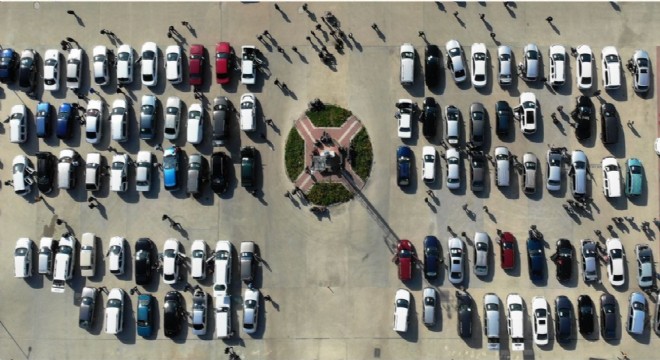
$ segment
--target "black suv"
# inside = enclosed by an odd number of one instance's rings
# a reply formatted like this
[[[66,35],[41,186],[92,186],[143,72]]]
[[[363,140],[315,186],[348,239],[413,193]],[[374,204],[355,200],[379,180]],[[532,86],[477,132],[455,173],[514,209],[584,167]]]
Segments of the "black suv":
[[[211,188],[216,194],[220,194],[224,193],[227,189],[229,181],[229,170],[231,166],[230,158],[223,152],[214,152],[211,158]]]
[[[163,311],[164,325],[164,332],[166,337],[173,337],[179,334],[182,328],[182,321],[184,317],[184,308],[182,295],[177,291],[170,291],[165,295]]]
[[[53,154],[49,152],[39,152],[36,154],[37,158],[37,173],[36,180],[38,188],[41,193],[48,193],[53,190],[53,185],[55,166],[56,160]]]
[[[152,278],[152,269],[155,250],[154,244],[150,239],[144,238],[139,238],[135,245],[135,278],[136,284],[141,285],[149,284]]]
[[[439,111],[437,103],[433,97],[426,97],[423,103],[422,122],[423,120],[423,136],[428,139],[432,138],[436,135],[436,131],[438,120],[438,113]]]
[[[425,49],[425,82],[428,87],[432,87],[438,84],[441,74],[441,63],[440,59],[441,53],[439,48],[435,45],[427,45]]]
[[[587,295],[580,295],[578,298],[578,319],[579,329],[580,333],[585,334],[591,334],[594,329],[594,304],[591,298]]]
[[[593,110],[594,106],[590,98],[586,96],[582,95],[577,98],[576,103],[576,108],[571,114],[573,118],[577,124],[575,133],[578,140],[583,140],[591,137],[591,122],[593,114]]]

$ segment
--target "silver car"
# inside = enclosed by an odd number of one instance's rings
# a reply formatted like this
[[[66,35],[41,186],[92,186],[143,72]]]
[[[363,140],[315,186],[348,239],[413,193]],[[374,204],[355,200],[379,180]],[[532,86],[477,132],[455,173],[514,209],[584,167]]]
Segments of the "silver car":
[[[446,134],[447,142],[453,146],[457,146],[459,142],[460,132],[460,127],[459,129],[460,121],[460,114],[459,109],[452,105],[445,106],[446,129],[447,133]]]
[[[537,166],[538,162],[537,157],[532,153],[529,152],[524,154],[523,159],[523,174],[522,190],[527,194],[531,194],[535,193],[536,189]]]
[[[229,105],[228,100],[225,96],[220,96],[213,99],[213,134],[212,143],[214,147],[221,146],[225,143],[228,133],[228,123]]]
[[[583,239],[581,242],[582,271],[583,275],[583,279],[585,283],[596,281],[598,280],[598,261],[597,246],[595,242],[591,240],[587,239]]]
[[[95,308],[97,296],[98,292],[96,288],[90,287],[83,287],[81,294],[81,299],[79,311],[79,327],[87,329],[91,329],[93,325],[95,317]]]
[[[474,236],[474,272],[476,276],[484,276],[488,275],[489,270],[488,266],[489,244],[489,239],[487,234],[483,232],[476,232]]]
[[[459,284],[463,282],[464,275],[463,270],[464,260],[464,246],[463,241],[459,238],[453,237],[448,240],[448,253],[449,271],[449,275],[448,280],[453,284]]]
[[[539,65],[540,53],[538,47],[534,44],[529,44],[524,47],[523,79],[532,82],[537,80],[539,76]]]
[[[569,176],[571,184],[571,192],[576,199],[583,199],[587,194],[587,176],[588,162],[585,153],[579,150],[572,151],[571,160],[571,168],[569,171]]]
[[[436,320],[437,293],[435,289],[431,287],[426,287],[423,291],[423,321],[426,326],[430,327],[436,324]]]
[[[155,138],[156,124],[156,110],[157,98],[152,95],[142,95],[142,102],[140,114],[140,139],[148,140]]]
[[[640,288],[644,289],[653,286],[654,270],[654,266],[652,252],[651,248],[645,244],[637,244],[634,249],[638,268],[638,284]]]
[[[644,50],[636,50],[633,55],[632,62],[632,67],[631,69],[634,76],[633,81],[633,87],[634,91],[640,93],[644,93],[648,92],[650,84],[650,59],[648,53]]]
[[[499,71],[498,76],[500,86],[509,86],[512,82],[512,52],[510,46],[503,45],[498,47],[498,57]]]
[[[194,154],[189,157],[187,173],[187,193],[193,195],[199,194],[200,190],[202,181],[205,175],[205,165],[204,160],[201,154]]]
[[[460,176],[460,155],[459,151],[454,148],[450,148],[446,150],[447,170],[447,188],[454,190],[460,188],[461,181]]]
[[[559,191],[561,187],[561,168],[562,156],[560,151],[556,150],[547,150],[547,182],[546,186],[549,191]]]

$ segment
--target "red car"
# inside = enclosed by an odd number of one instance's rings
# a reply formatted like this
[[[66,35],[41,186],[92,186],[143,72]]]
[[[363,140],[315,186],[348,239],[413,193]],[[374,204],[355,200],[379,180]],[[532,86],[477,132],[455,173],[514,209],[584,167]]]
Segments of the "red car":
[[[231,59],[231,48],[229,42],[221,42],[216,44],[216,58],[215,62],[216,70],[216,80],[218,84],[225,84],[229,83],[230,79]]]
[[[508,232],[504,232],[500,238],[501,256],[501,267],[506,270],[515,268],[515,245],[516,239],[512,234]]]
[[[408,240],[399,240],[397,247],[397,252],[395,256],[395,262],[398,266],[398,275],[399,279],[403,281],[407,281],[412,279],[412,267],[413,263],[417,258],[412,243]]]
[[[190,84],[195,86],[199,86],[203,84],[203,76],[202,76],[204,60],[204,45],[194,44],[190,46],[189,65],[189,80]]]

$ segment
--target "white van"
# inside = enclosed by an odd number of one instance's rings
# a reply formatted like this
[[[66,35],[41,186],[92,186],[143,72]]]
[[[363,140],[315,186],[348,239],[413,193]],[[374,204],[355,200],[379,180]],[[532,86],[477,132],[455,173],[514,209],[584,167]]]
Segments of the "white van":
[[[42,237],[40,241],[38,257],[38,274],[51,275],[53,271],[53,262],[55,249],[54,248],[54,241],[52,237]]]
[[[400,64],[401,68],[400,73],[400,81],[403,86],[408,86],[413,84],[414,80],[414,71],[415,51],[413,45],[409,43],[404,43],[400,48]]]
[[[73,276],[73,271],[75,264],[75,259],[76,239],[70,234],[66,234],[62,236],[59,242],[58,252],[55,257],[55,265],[53,281],[51,291],[57,293],[62,293],[66,290],[64,288],[66,281],[71,280]]]
[[[96,259],[96,235],[93,233],[84,233],[81,238],[80,261],[81,276],[86,277],[92,277],[95,275]]]
[[[75,150],[69,149],[60,150],[58,165],[57,178],[58,176],[58,188],[68,190],[74,188],[76,184],[75,172],[75,168],[79,165],[78,161],[79,155]]]
[[[507,308],[508,312],[507,323],[508,332],[512,342],[512,351],[524,351],[524,324],[523,301],[519,294],[512,293],[507,296]]]
[[[614,157],[606,157],[602,160],[603,184],[603,190],[605,197],[610,198],[621,197],[621,189],[620,172],[618,164]]]
[[[114,288],[109,291],[105,312],[105,326],[106,324],[105,332],[108,334],[117,334],[123,331],[123,313],[125,292],[120,288]]]
[[[215,299],[215,315],[216,337],[217,339],[221,339],[230,338],[233,334],[231,322],[231,297],[228,295],[221,296],[217,296]]]
[[[505,187],[509,186],[510,182],[510,155],[509,150],[505,147],[502,146],[495,149],[495,157],[497,166],[496,169],[496,183],[498,187]]]

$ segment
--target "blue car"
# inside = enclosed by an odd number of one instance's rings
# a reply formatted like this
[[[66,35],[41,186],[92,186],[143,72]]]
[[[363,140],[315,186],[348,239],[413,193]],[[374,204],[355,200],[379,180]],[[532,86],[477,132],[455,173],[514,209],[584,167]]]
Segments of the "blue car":
[[[47,102],[40,102],[37,107],[36,116],[36,133],[39,138],[45,138],[50,136],[51,130],[51,105]]]
[[[164,155],[163,166],[164,186],[166,190],[177,190],[180,186],[178,179],[179,168],[181,151],[179,147],[173,146],[164,150]]]
[[[412,153],[411,149],[407,146],[399,146],[396,153],[397,159],[397,184],[401,187],[406,187],[410,185],[411,177],[411,169]]]
[[[72,130],[73,122],[72,106],[68,103],[64,103],[60,106],[57,117],[56,136],[60,139],[66,139],[70,138]]]
[[[440,243],[436,236],[426,236],[423,243],[424,247],[424,271],[425,277],[429,279],[433,279],[437,278],[439,269],[440,252]]]
[[[137,332],[139,336],[146,337],[150,337],[153,332],[153,309],[154,299],[152,295],[148,294],[142,294],[138,296],[137,315]]]
[[[0,81],[5,82],[14,79],[18,68],[18,55],[12,48],[8,48],[0,51]]]
[[[541,281],[543,278],[544,258],[543,246],[544,246],[541,240],[534,238],[530,237],[527,241],[527,249],[529,272],[530,279],[532,282]]]

